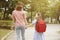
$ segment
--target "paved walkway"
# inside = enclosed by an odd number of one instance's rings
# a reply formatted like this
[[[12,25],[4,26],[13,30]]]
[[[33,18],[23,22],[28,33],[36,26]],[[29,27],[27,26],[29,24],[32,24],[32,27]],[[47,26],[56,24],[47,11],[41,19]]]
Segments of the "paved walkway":
[[[48,24],[47,27],[47,31],[45,33],[45,40],[60,40],[60,34],[58,32],[60,29],[60,24]],[[26,40],[33,40],[34,31],[34,27],[29,27],[31,28],[26,29],[26,34],[25,32]],[[6,40],[16,40],[17,36],[16,38],[16,34],[14,30],[13,33],[6,38]]]

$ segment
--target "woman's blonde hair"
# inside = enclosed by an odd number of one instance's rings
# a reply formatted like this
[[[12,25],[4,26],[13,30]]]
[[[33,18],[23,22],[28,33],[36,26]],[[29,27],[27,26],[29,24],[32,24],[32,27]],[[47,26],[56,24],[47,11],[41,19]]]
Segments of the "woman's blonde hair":
[[[15,9],[19,11],[21,11],[23,7],[23,3],[21,2],[17,2],[16,5]]]

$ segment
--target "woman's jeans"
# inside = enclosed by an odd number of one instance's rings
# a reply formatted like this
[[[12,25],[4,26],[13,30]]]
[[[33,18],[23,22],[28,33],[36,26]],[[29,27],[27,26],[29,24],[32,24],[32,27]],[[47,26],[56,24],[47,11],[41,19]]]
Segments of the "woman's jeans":
[[[20,30],[21,32],[22,40],[25,40],[25,26],[16,26],[15,28],[17,36],[17,40],[20,40]]]

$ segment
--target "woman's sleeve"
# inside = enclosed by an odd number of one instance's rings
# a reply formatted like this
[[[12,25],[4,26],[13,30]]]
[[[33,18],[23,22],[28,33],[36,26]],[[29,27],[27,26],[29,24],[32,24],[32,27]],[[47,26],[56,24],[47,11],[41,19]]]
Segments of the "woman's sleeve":
[[[15,22],[15,19],[14,12],[12,12],[12,16],[11,17],[14,22]]]
[[[26,21],[27,15],[26,17],[26,12],[24,11],[23,17],[26,24],[27,24],[27,19]]]
[[[23,18],[26,19],[27,15],[26,17],[26,13],[27,12],[23,11],[24,13],[23,14]]]

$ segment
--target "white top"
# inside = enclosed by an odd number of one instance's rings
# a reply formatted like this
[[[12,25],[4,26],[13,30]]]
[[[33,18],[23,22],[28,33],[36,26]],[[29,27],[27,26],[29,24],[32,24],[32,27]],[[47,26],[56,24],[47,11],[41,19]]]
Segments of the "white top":
[[[35,25],[37,20],[35,19],[31,22]]]
[[[33,40],[45,40],[44,35],[44,33],[35,32],[37,31],[35,30],[34,36]],[[35,25],[36,25],[36,21],[38,20],[35,19],[31,22]]]

